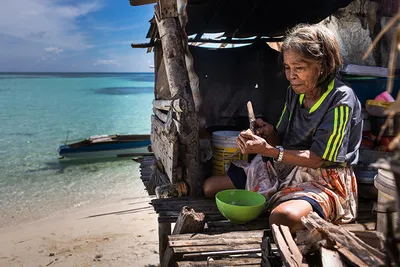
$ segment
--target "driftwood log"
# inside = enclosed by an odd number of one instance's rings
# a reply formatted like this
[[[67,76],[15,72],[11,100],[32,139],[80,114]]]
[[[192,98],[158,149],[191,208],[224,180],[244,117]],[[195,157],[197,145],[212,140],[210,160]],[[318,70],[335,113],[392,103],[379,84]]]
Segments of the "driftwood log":
[[[308,215],[309,216],[302,217],[302,223],[310,232],[309,236],[306,240],[306,243],[311,244],[316,242],[320,245],[337,251],[351,264],[357,266],[383,266],[385,261],[385,255],[380,251],[367,244],[355,235],[342,227],[335,225],[324,220],[317,213],[313,212]]]

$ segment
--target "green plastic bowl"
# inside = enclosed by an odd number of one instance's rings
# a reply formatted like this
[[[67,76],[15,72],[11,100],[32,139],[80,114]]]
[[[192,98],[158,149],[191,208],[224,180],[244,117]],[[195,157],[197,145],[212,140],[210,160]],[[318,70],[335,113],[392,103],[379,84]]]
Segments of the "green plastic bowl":
[[[229,220],[234,223],[243,224],[255,219],[259,216],[263,209],[266,201],[265,197],[259,193],[240,189],[230,189],[221,191],[216,194],[216,203],[219,210],[223,216]]]

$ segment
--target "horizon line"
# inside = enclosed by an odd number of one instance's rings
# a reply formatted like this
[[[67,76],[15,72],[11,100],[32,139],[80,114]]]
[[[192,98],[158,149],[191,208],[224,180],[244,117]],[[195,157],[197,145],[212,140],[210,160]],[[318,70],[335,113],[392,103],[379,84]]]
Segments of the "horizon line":
[[[154,71],[152,72],[139,72],[135,71],[127,72],[102,72],[84,71],[0,71],[0,73],[154,73]]]

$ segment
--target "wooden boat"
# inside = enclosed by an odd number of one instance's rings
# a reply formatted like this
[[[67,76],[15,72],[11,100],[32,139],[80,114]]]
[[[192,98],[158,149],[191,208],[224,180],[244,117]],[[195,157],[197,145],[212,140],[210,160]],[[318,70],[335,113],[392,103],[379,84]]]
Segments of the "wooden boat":
[[[135,156],[152,155],[150,148],[151,143],[150,139],[150,135],[117,135],[95,135],[81,141],[62,145],[59,147],[58,152],[61,157],[70,158],[97,158],[114,157]]]

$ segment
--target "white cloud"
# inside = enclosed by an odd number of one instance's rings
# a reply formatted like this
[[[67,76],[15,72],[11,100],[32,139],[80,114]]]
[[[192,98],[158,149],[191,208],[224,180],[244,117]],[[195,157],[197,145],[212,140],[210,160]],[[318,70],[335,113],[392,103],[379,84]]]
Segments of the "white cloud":
[[[98,60],[92,64],[95,66],[102,65],[114,65],[118,66],[120,64],[115,60]]]
[[[64,1],[60,0],[2,0],[0,11],[0,34],[11,37],[18,38],[25,41],[45,44],[46,46],[55,47],[65,50],[81,50],[92,47],[86,36],[85,32],[78,26],[77,19],[90,13],[101,9],[100,0],[91,0],[76,5],[68,4]]]
[[[112,32],[130,31],[138,29],[142,27],[144,27],[148,26],[147,20],[146,23],[139,23],[135,25],[129,26],[100,26],[96,25],[91,27],[90,28],[97,31]]]
[[[62,52],[64,50],[57,47],[48,47],[44,49],[47,53],[48,52],[58,54]]]

